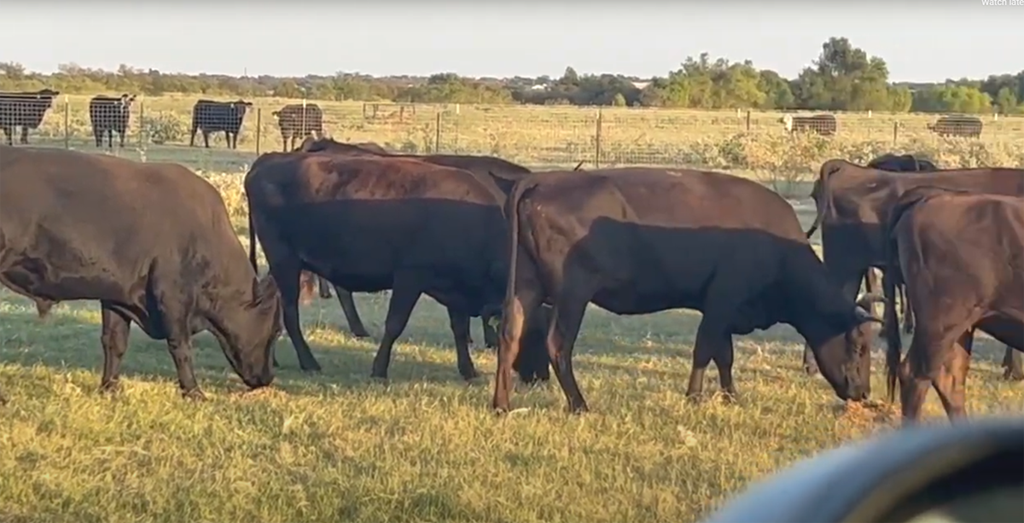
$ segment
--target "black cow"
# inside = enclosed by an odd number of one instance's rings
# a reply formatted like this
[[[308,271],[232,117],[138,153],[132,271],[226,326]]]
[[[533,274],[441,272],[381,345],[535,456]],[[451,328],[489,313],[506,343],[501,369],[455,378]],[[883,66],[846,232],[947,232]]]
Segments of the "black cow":
[[[918,419],[930,384],[938,393],[948,417],[952,420],[965,416],[965,384],[975,330],[979,329],[1016,350],[1014,356],[1024,349],[1024,198],[922,186],[905,191],[894,206],[886,225],[887,269],[885,275],[885,292],[891,304],[896,283],[904,283],[918,318],[918,324],[905,360],[900,364],[900,336],[897,328],[886,327],[889,348],[887,353],[888,391],[891,402],[898,374],[904,422],[913,422]],[[890,325],[895,316],[894,306],[887,305],[887,319]]]
[[[959,115],[942,116],[933,124],[927,124],[926,127],[941,137],[957,137],[980,138],[983,127],[982,121],[977,116]]]
[[[547,338],[549,356],[572,413],[588,410],[573,373],[571,356],[588,301],[616,314],[646,314],[674,308],[690,308],[704,313],[697,334],[687,395],[694,399],[702,393],[704,371],[712,360],[718,368],[722,391],[734,396],[732,335],[766,329],[780,322],[791,324],[811,344],[823,374],[840,398],[859,400],[869,395],[870,349],[873,333],[864,323],[875,320],[836,287],[804,235],[793,209],[782,197],[756,182],[725,174],[690,170],[668,171],[647,167],[537,173],[517,183],[504,209],[511,231],[511,261],[504,306],[493,407],[501,413],[509,409],[510,368],[519,351],[523,320],[545,301],[555,306]]]
[[[123,94],[119,97],[111,97],[100,95],[93,97],[89,104],[89,115],[97,147],[101,147],[105,133],[108,143],[108,148],[112,148],[113,133],[118,133],[120,137],[120,148],[124,147],[125,136],[129,125],[131,106],[136,97],[135,95]]]
[[[499,190],[480,181],[470,172],[408,158],[342,157],[330,153],[265,153],[253,165],[243,181],[249,206],[250,261],[255,268],[255,241],[257,237],[284,299],[284,323],[303,370],[321,370],[302,334],[298,319],[298,283],[301,270],[311,270],[339,288],[358,293],[392,290],[383,336],[373,366],[372,376],[386,378],[393,344],[402,332],[421,293],[429,295],[448,309],[456,346],[459,372],[466,380],[478,376],[468,352],[469,318],[500,302],[507,273],[507,242]]]
[[[273,343],[280,333],[281,301],[273,278],[258,280],[232,227],[222,197],[212,185],[179,164],[139,163],[115,157],[54,149],[20,149],[0,145],[0,284],[34,301],[42,318],[56,302],[75,300],[99,300],[101,308],[104,363],[101,389],[116,389],[131,322],[137,324],[151,338],[167,341],[183,395],[202,398],[193,370],[191,335],[202,330],[212,331],[232,367],[251,389],[269,385],[273,379],[271,360]]]
[[[530,169],[497,157],[487,156],[437,154],[431,155],[393,154],[359,144],[350,144],[335,141],[329,138],[317,139],[309,137],[302,142],[299,152],[325,152],[345,157],[392,158],[405,158],[419,160],[438,165],[468,170],[495,194],[499,201],[504,200],[515,181],[530,173]],[[352,332],[366,332],[355,306],[350,292],[342,288],[334,287]],[[485,341],[485,346],[493,348],[497,346],[497,336],[485,315],[481,318]],[[319,278],[320,297],[330,298],[327,281]]]
[[[308,103],[304,104],[292,104],[286,105],[279,110],[271,113],[278,119],[278,125],[281,132],[283,144],[283,151],[287,152],[295,149],[296,140],[302,137],[312,137],[319,138],[323,137],[323,114],[321,108],[316,103]]]
[[[863,167],[843,160],[836,159],[825,162],[821,168],[811,194],[817,206],[817,216],[806,234],[808,238],[821,226],[823,257],[826,266],[840,284],[848,298],[854,299],[861,281],[872,267],[884,269],[885,265],[883,230],[891,208],[903,192],[911,188],[926,185],[996,194],[1011,195],[1024,194],[1024,169],[996,168],[980,168],[896,173]],[[1016,380],[1024,376],[1018,361],[1008,357],[1006,361],[1018,362],[1009,372]],[[908,296],[909,316],[913,315],[913,298]],[[1008,347],[1007,354],[1012,354]]]
[[[13,145],[13,135],[17,127],[21,127],[20,144],[28,144],[28,129],[38,129],[46,113],[50,108],[54,99],[61,93],[47,88],[42,90],[33,92],[0,92],[0,125],[5,135],[7,145]]]
[[[834,136],[837,132],[837,121],[834,115],[825,113],[809,116],[795,116],[787,114],[780,118],[780,122],[784,124],[786,131],[790,133],[801,133],[810,132],[825,136]]]
[[[194,146],[196,131],[201,130],[206,148],[209,148],[209,134],[215,132],[224,132],[228,148],[237,150],[237,140],[247,109],[253,106],[251,102],[240,100],[229,102],[223,102],[201,99],[196,102],[193,108],[190,138],[190,146]]]

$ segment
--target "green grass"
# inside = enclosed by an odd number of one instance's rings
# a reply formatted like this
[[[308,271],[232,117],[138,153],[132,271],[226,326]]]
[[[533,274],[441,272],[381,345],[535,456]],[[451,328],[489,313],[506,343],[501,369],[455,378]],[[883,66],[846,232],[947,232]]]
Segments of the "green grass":
[[[618,317],[592,307],[586,317],[576,351],[577,374],[593,412],[579,417],[566,415],[564,398],[556,383],[516,390],[511,401],[519,410],[502,419],[490,412],[495,357],[488,351],[473,352],[483,377],[468,385],[459,378],[446,313],[430,298],[422,298],[395,352],[387,384],[368,378],[376,343],[350,338],[335,300],[318,300],[301,311],[305,332],[325,372],[312,376],[301,372],[287,337],[276,344],[281,364],[274,387],[246,395],[209,333],[195,336],[197,375],[210,400],[198,404],[180,399],[167,345],[150,340],[134,327],[124,365],[123,391],[112,397],[97,394],[101,363],[98,306],[93,302],[61,303],[47,320],[37,320],[31,303],[4,290],[0,294],[0,385],[12,402],[0,410],[0,521],[7,522],[381,522],[694,522],[749,483],[806,456],[897,425],[892,408],[843,408],[822,378],[801,373],[801,340],[785,325],[736,339],[738,403],[689,404],[683,397],[699,313],[675,311],[637,317]],[[1003,347],[981,336],[968,385],[969,414],[1022,411],[1022,384],[1002,382],[997,364]],[[387,293],[355,296],[368,329],[379,340],[387,302]],[[927,415],[945,424],[934,393],[926,406]],[[881,360],[875,359],[874,396],[882,395]],[[473,338],[483,340],[478,321],[473,321]],[[707,386],[717,390],[717,375],[712,369]]]

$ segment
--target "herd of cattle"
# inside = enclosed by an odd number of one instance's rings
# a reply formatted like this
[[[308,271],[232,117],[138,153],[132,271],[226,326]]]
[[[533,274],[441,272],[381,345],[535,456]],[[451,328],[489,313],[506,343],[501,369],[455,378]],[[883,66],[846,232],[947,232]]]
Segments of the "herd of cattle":
[[[247,111],[253,104],[242,99],[227,102],[199,99],[193,106],[191,119],[190,146],[194,146],[197,131],[202,133],[205,148],[209,148],[209,135],[223,131],[228,149],[236,149],[238,136]],[[0,126],[4,131],[8,145],[12,145],[15,128],[21,127],[20,144],[28,144],[28,131],[39,127],[52,102],[61,93],[50,89],[28,92],[0,92]],[[97,147],[102,147],[103,137],[107,136],[107,146],[113,148],[113,133],[117,133],[122,149],[129,124],[132,104],[136,97],[127,93],[119,96],[97,95],[89,101],[89,115]],[[295,149],[297,141],[309,136],[320,138],[324,136],[323,112],[317,103],[289,104],[270,114],[276,118],[282,138],[282,147],[285,152]],[[779,119],[787,132],[809,132],[831,137],[838,133],[838,123],[834,114],[819,114],[808,116],[795,116],[787,114]],[[941,116],[934,124],[928,124],[927,129],[943,137],[980,137],[983,125],[979,118],[966,115]]]
[[[470,317],[481,317],[487,344],[499,350],[493,408],[508,411],[513,369],[525,383],[548,379],[552,368],[573,413],[588,410],[573,370],[572,353],[588,302],[621,316],[682,308],[701,311],[686,396],[701,397],[705,370],[714,361],[723,393],[733,396],[733,337],[786,322],[806,340],[807,372],[820,372],[840,399],[861,401],[870,395],[870,350],[880,327],[885,331],[890,400],[899,381],[904,419],[916,420],[929,384],[937,390],[950,418],[964,415],[964,385],[974,333],[979,329],[1007,345],[1006,376],[1021,379],[1019,352],[1024,350],[1024,170],[1008,168],[943,169],[909,155],[885,155],[863,166],[837,159],[823,163],[812,193],[818,211],[811,229],[803,232],[793,207],[778,194],[751,180],[717,172],[635,167],[537,172],[493,156],[391,154],[382,149],[307,137],[295,151],[265,153],[256,159],[243,180],[248,209],[248,250],[238,240],[219,192],[183,165],[134,161],[67,150],[0,146],[0,284],[34,301],[41,318],[61,300],[98,300],[102,311],[103,391],[116,388],[132,322],[153,339],[167,340],[183,395],[202,397],[192,366],[192,335],[204,330],[213,333],[233,369],[250,388],[266,387],[274,380],[274,343],[284,328],[304,371],[321,369],[300,329],[298,304],[304,272],[320,277],[323,291],[333,286],[353,333],[367,337],[350,293],[391,291],[383,332],[370,374],[386,379],[392,350],[420,296],[426,293],[448,310],[461,377],[477,377],[470,350]],[[896,304],[898,294],[913,340],[902,363]],[[820,227],[824,254],[820,260],[807,239]],[[256,247],[265,253],[268,274],[259,277]],[[869,310],[883,303],[884,321]],[[884,271],[880,295],[875,270]],[[857,298],[862,279],[869,289]]]

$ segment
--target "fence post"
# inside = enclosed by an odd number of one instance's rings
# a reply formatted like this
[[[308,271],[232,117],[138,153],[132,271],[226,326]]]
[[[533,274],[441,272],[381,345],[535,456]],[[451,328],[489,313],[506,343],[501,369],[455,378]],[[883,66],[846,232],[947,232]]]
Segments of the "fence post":
[[[67,95],[65,95],[64,100],[65,103],[64,108],[64,143],[65,149],[69,149],[69,99]]]
[[[900,121],[896,120],[893,125],[893,145],[894,147],[897,143],[899,130]]]
[[[305,96],[302,101],[302,107],[301,130],[301,134],[304,140],[307,135],[308,131],[306,124],[306,113],[307,101]]]
[[[751,110],[748,109],[746,113],[746,130],[748,133],[751,129]]]
[[[596,120],[595,139],[595,155],[594,159],[595,169],[600,169],[600,162],[602,145],[602,138],[603,116],[601,109],[599,108]]]
[[[440,154],[441,133],[442,115],[442,110],[439,108],[436,114],[435,135],[435,145],[434,154]]]
[[[261,130],[262,126],[261,124],[262,108],[257,106],[256,113],[256,120],[255,143],[255,147],[256,155],[259,156],[260,155],[261,135]]]
[[[145,143],[145,138],[144,136],[146,127],[145,124],[145,117],[144,100],[139,100],[139,115],[137,120],[138,128],[138,146],[140,151],[144,151]]]

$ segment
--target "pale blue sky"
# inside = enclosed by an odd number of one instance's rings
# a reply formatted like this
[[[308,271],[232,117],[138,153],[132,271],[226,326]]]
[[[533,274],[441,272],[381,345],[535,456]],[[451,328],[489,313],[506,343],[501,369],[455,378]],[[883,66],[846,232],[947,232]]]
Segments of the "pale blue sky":
[[[0,34],[0,59],[20,62],[32,70],[53,71],[60,62],[115,70],[119,63],[171,72],[280,75],[331,74],[339,70],[372,74],[425,74],[447,71],[469,76],[560,75],[568,64],[581,73],[613,72],[639,76],[664,75],[689,56],[705,51],[737,61],[750,58],[756,65],[792,77],[815,58],[829,35],[847,36],[855,46],[887,60],[893,81],[931,81],[1020,71],[1024,66],[1024,7],[982,6],[982,0],[895,1],[863,0],[844,2],[806,0],[757,3],[739,0],[656,2],[652,1],[552,3],[538,1],[475,3],[377,1],[361,5],[351,1],[301,3],[296,1],[257,2],[182,0],[150,7],[124,2],[39,1],[4,6],[4,29]]]

